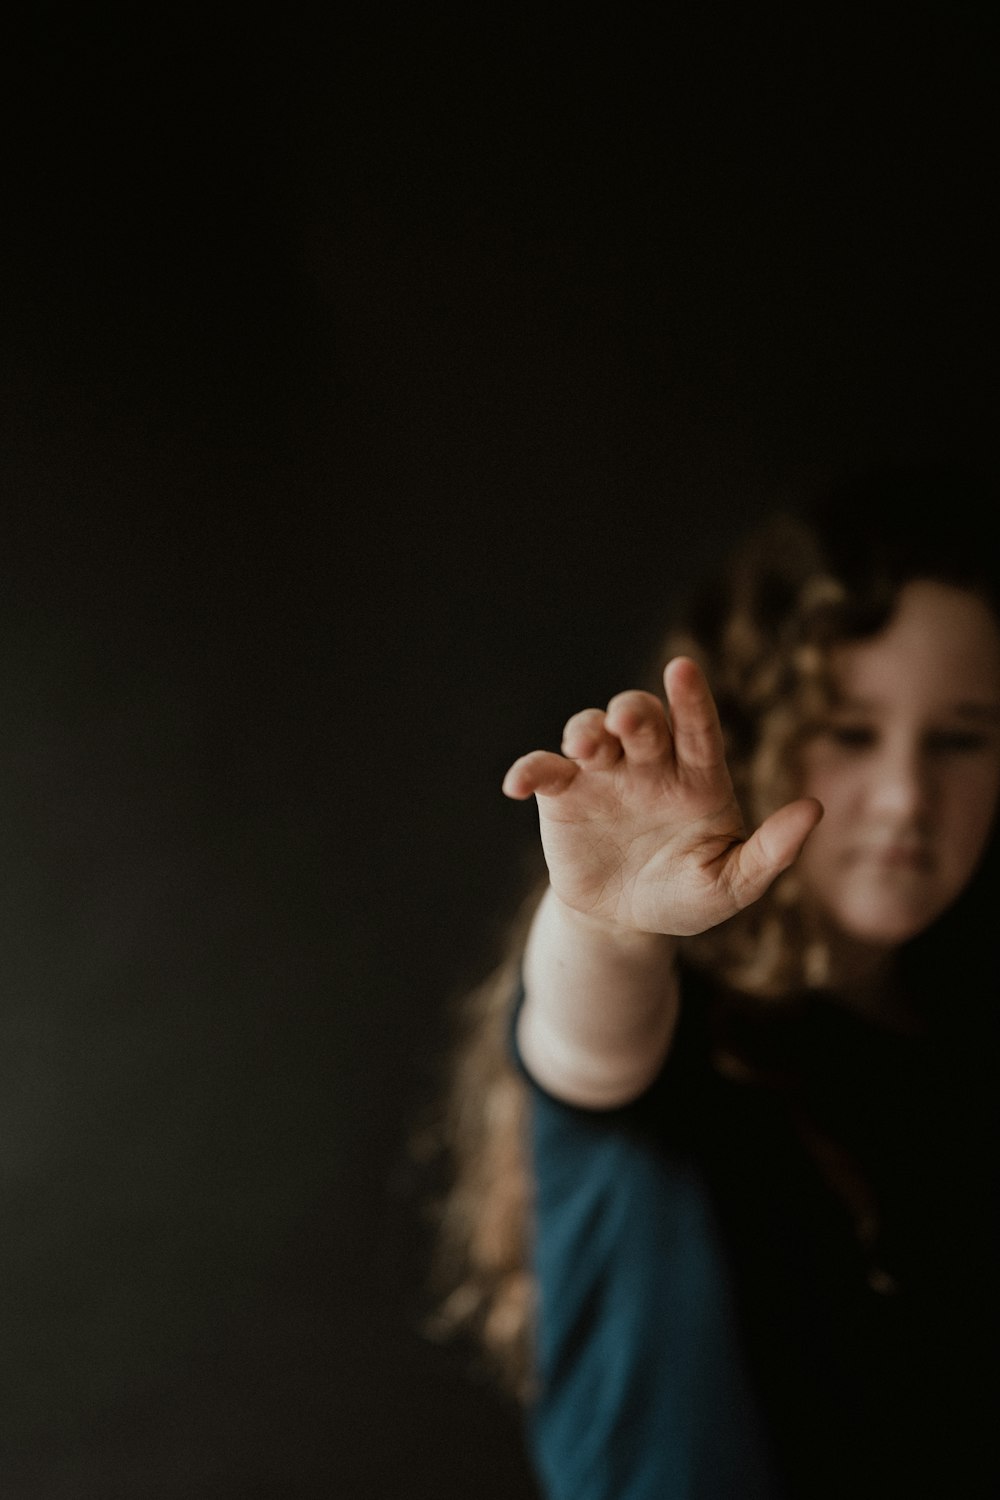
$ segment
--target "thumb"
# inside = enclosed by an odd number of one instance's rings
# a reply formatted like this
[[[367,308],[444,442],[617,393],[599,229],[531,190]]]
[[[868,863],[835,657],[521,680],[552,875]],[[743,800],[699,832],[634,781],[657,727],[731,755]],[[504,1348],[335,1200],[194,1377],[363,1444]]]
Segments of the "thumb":
[[[734,898],[740,910],[761,897],[777,877],[793,863],[800,853],[807,837],[823,816],[823,806],[816,798],[807,797],[787,804],[768,817],[734,853],[731,881]]]

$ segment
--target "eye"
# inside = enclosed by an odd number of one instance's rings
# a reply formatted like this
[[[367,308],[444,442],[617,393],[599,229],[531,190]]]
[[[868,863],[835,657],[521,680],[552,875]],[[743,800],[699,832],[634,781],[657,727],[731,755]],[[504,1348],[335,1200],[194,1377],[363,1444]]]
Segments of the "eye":
[[[860,750],[872,747],[876,741],[876,732],[870,725],[849,723],[829,724],[826,732],[831,741],[842,748],[853,750]]]
[[[927,749],[933,753],[952,754],[974,754],[986,748],[989,742],[987,736],[976,730],[956,729],[952,730],[939,730],[929,733],[926,740]]]

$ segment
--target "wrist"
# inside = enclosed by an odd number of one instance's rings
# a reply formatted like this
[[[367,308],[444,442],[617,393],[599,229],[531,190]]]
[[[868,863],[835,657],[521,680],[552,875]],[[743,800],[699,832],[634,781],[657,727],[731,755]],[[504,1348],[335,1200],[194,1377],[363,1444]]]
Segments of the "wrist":
[[[631,926],[616,919],[583,910],[570,904],[550,885],[544,899],[550,906],[555,918],[565,930],[573,932],[585,941],[590,940],[607,943],[624,950],[633,950],[637,953],[647,954],[672,951],[676,940],[668,935]]]

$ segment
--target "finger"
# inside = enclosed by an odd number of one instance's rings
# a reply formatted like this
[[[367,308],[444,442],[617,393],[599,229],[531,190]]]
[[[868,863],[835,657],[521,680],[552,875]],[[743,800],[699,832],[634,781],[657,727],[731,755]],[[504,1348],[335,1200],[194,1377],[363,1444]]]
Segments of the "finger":
[[[640,764],[650,763],[662,758],[671,749],[671,734],[663,706],[658,698],[652,694],[641,690],[628,690],[618,694],[610,700],[605,721],[607,729],[619,739],[628,760]]]
[[[586,709],[572,716],[564,728],[561,747],[563,755],[586,765],[592,769],[607,769],[622,758],[623,751],[621,742],[606,730],[606,715],[598,709]]]
[[[704,674],[696,662],[688,657],[679,656],[672,659],[664,669],[663,680],[670,712],[675,753],[678,763],[702,771],[713,771],[725,762],[724,742],[716,704]]]
[[[505,795],[515,800],[523,800],[535,794],[557,796],[570,785],[578,773],[578,766],[572,761],[549,751],[534,751],[516,760],[506,773],[502,783],[502,789]]]
[[[732,891],[741,908],[759,898],[779,875],[793,864],[809,834],[823,816],[823,806],[816,798],[803,798],[786,805],[768,817],[745,843],[739,846],[733,856]]]

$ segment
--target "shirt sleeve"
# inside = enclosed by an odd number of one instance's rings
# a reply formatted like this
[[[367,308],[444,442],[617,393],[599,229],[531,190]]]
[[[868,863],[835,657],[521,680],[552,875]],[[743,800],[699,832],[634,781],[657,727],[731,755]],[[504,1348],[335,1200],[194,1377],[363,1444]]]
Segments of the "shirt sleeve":
[[[683,1019],[661,1075],[634,1105],[606,1110],[581,1109],[556,1099],[533,1080],[517,1050],[515,1024],[523,993],[515,999],[510,1035],[514,1059],[530,1091],[530,1149],[534,1186],[531,1252],[537,1287],[536,1392],[529,1415],[529,1439],[546,1500],[772,1500],[779,1494],[744,1366],[726,1257],[708,1186],[685,1142],[684,1109],[697,1077],[697,1027]]]

